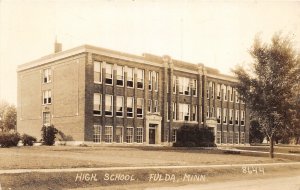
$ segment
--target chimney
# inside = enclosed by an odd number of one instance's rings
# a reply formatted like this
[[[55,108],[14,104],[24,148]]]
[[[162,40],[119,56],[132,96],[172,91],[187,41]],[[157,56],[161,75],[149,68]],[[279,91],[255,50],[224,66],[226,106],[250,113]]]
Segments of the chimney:
[[[54,49],[54,53],[57,53],[62,51],[62,44],[57,42],[56,38],[55,40]]]

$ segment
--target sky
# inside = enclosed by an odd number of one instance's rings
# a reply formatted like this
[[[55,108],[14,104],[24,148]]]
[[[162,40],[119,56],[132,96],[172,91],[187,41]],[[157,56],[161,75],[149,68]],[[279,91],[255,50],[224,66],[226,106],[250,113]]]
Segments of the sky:
[[[248,53],[256,34],[260,35],[263,41],[268,42],[274,33],[279,32],[292,37],[294,46],[300,53],[300,1],[232,1],[167,0],[42,0],[0,0],[0,99],[17,105],[17,66],[53,53],[55,39],[62,44],[63,50],[87,44],[138,55],[145,53],[160,55],[169,55],[173,58],[197,64],[202,63],[210,67],[217,68],[222,73],[232,75],[231,69],[238,65],[246,66],[252,61]]]

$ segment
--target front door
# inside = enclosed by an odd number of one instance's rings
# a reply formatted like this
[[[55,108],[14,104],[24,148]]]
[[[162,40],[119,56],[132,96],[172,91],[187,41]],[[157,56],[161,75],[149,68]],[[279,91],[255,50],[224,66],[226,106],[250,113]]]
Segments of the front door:
[[[155,128],[149,128],[149,144],[155,144],[155,135],[156,137],[155,130],[156,132]]]

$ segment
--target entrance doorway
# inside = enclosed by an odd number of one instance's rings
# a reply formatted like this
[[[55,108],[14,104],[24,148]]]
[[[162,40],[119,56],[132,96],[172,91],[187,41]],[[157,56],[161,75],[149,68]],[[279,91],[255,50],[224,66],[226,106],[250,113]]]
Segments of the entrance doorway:
[[[158,125],[153,124],[149,124],[149,144],[155,144],[156,140],[156,126]]]

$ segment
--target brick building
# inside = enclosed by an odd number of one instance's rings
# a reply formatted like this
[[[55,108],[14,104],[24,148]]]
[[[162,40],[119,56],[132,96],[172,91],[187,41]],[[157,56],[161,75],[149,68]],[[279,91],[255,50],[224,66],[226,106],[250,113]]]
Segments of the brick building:
[[[92,141],[96,143],[151,144],[166,144],[176,141],[176,130],[184,125],[195,127],[209,126],[215,131],[215,140],[217,144],[247,144],[249,140],[249,122],[248,113],[244,102],[240,101],[238,95],[233,86],[236,81],[234,77],[221,74],[215,69],[206,67],[202,64],[194,64],[172,59],[168,55],[163,57],[147,54],[138,56],[87,45],[64,51],[60,51],[18,67],[18,113],[17,130],[21,133],[26,133],[40,138],[42,125],[48,125],[52,124],[61,131],[67,140],[80,141]]]

